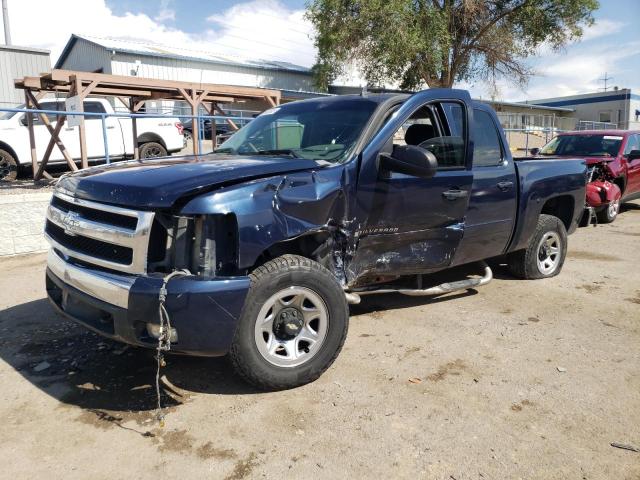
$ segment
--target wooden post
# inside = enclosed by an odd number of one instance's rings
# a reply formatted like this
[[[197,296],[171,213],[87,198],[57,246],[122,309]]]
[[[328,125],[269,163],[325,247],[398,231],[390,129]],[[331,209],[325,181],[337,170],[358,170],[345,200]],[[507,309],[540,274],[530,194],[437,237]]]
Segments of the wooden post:
[[[133,143],[134,159],[137,160],[140,158],[139,153],[139,149],[137,127],[137,120],[136,116],[131,118],[132,124],[132,137]],[[131,113],[137,113],[136,104],[136,99],[132,97],[129,100],[129,109]]]
[[[34,179],[35,181],[35,176],[38,169],[38,163],[36,149],[35,135],[33,123],[33,117],[31,113],[26,113],[27,123],[29,134],[30,147],[32,166]],[[29,91],[25,89],[25,109],[31,109],[31,104],[29,96]]]
[[[85,119],[83,115],[80,120],[79,129],[79,137],[81,156],[81,164],[83,169],[88,167],[88,161],[86,139]],[[79,105],[80,107],[79,111],[82,112],[84,111],[82,92],[83,93],[82,85],[82,81],[76,75],[72,75],[70,79],[72,83],[74,94],[80,97],[80,101]]]

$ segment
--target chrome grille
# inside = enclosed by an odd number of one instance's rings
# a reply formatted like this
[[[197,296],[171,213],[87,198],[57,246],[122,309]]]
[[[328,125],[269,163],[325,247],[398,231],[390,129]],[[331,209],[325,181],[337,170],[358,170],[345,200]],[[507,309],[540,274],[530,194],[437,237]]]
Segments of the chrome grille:
[[[138,211],[80,199],[56,191],[47,211],[47,222],[45,228],[45,235],[52,247],[69,257],[75,258],[83,262],[126,273],[137,274],[146,273],[149,239],[154,212]]]

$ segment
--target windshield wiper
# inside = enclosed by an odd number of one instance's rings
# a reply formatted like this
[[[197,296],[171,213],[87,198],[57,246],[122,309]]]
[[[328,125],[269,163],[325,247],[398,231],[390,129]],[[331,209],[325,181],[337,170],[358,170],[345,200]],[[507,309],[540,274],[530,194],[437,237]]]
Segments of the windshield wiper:
[[[227,148],[220,148],[213,151],[213,153],[229,153],[234,154],[236,153],[234,149],[229,147],[225,147]]]
[[[289,149],[273,149],[269,150],[260,150],[252,153],[256,155],[287,155],[291,156],[295,158],[300,158],[293,150]]]

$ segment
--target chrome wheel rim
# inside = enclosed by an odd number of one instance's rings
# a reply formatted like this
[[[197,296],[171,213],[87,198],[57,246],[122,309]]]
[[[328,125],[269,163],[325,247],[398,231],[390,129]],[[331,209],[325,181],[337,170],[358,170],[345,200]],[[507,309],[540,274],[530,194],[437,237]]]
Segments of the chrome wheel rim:
[[[319,352],[326,338],[328,327],[328,314],[326,305],[317,293],[305,287],[292,286],[275,293],[268,299],[258,313],[255,326],[255,342],[258,350],[264,359],[277,367],[294,367],[299,366],[307,362]]]
[[[555,232],[547,232],[542,237],[539,243],[537,252],[537,266],[540,272],[545,275],[553,273],[557,268],[559,263],[561,252],[561,240],[559,235]]]
[[[607,211],[609,219],[613,219],[618,213],[620,203],[619,200],[615,200],[608,205],[608,211]]]

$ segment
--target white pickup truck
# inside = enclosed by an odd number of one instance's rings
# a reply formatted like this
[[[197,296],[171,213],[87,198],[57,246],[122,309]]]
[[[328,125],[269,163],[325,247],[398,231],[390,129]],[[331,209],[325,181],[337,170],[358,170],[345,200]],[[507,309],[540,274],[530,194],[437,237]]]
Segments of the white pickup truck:
[[[0,115],[0,180],[14,180],[21,166],[31,165],[30,145],[26,113],[8,112]],[[167,117],[136,118],[140,158],[162,157],[182,149],[184,145],[183,130],[179,118]],[[106,125],[109,159],[121,159],[133,156],[134,148],[131,119],[118,117],[106,117]],[[104,161],[105,152],[101,118],[97,116],[85,116],[87,156],[91,162]],[[61,130],[59,136],[72,158],[79,163],[81,157],[78,127],[70,127],[66,124]],[[38,161],[42,159],[50,140],[51,136],[38,115],[34,114],[33,120]],[[113,107],[108,100],[100,98],[89,98],[84,101],[84,111],[94,113],[114,113]],[[39,102],[42,109],[46,110],[65,111],[64,99],[44,99]],[[49,160],[49,164],[64,163],[65,159],[57,147],[54,147]],[[57,115],[47,114],[49,121],[55,126]]]

